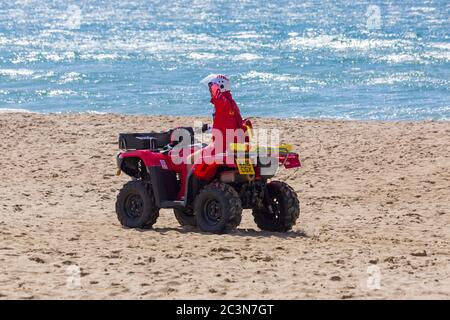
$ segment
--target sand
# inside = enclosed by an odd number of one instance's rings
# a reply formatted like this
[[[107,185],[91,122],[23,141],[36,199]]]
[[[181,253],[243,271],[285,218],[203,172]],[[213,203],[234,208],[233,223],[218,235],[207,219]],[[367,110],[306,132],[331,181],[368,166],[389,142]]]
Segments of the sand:
[[[47,115],[2,113],[0,120],[0,299],[116,299],[231,298],[305,299],[365,299],[450,298],[450,122],[360,122],[321,120],[298,120],[254,119],[255,126],[282,129],[284,141],[294,144],[303,161],[304,168],[280,172],[278,178],[292,185],[302,201],[300,218],[293,231],[286,234],[258,231],[249,211],[245,209],[243,221],[235,233],[224,235],[213,235],[179,227],[170,210],[162,210],[158,221],[152,230],[123,229],[116,218],[114,208],[116,193],[128,179],[125,175],[116,178],[114,156],[117,151],[117,134],[122,131],[158,131],[192,123],[195,118],[105,115]]]

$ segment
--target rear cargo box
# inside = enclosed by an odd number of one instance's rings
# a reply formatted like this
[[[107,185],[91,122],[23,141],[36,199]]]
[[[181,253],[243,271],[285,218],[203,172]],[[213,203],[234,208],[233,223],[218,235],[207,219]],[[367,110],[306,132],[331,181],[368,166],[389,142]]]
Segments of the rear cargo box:
[[[119,148],[123,150],[156,150],[162,148],[170,142],[170,131],[165,133],[119,133]]]
[[[119,133],[119,148],[123,150],[157,150],[163,148],[170,143],[173,145],[175,145],[181,141],[183,136],[189,137],[188,143],[190,144],[194,143],[194,132],[192,127],[180,127],[169,131],[157,133],[158,132],[142,133]],[[172,137],[173,139],[177,139],[180,141],[171,141]]]

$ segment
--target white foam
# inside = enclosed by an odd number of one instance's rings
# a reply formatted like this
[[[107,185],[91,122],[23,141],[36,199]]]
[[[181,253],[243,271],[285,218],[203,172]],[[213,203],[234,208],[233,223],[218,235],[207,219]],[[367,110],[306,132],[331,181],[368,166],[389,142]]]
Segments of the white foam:
[[[249,73],[242,75],[241,76],[242,79],[259,79],[265,81],[275,81],[282,82],[298,80],[298,77],[292,75],[286,74],[277,74],[265,72],[251,71]]]
[[[80,57],[81,59],[86,60],[95,60],[99,61],[108,60],[115,60],[121,58],[127,58],[127,56],[123,56],[116,53],[112,53],[108,54],[104,53],[100,54],[93,54],[89,53],[87,54],[82,54]]]
[[[55,72],[49,71],[45,72],[41,70],[19,69],[0,69],[0,76],[5,76],[13,78],[28,78],[37,79],[53,76]]]
[[[36,52],[32,52],[27,54],[21,55],[23,54],[16,56],[17,57],[12,60],[11,59],[11,63],[16,64],[32,62],[35,62],[39,60],[37,57],[38,53]]]
[[[366,51],[374,49],[381,49],[392,48],[400,45],[405,46],[411,43],[405,40],[373,39],[361,39],[347,38],[342,36],[324,35],[317,35],[315,36],[292,36],[287,40],[286,44],[294,49],[329,49],[337,51],[347,51],[349,50]]]
[[[304,87],[294,86],[290,86],[288,90],[294,93],[306,93],[311,92],[315,89],[312,87],[308,87],[310,86]]]
[[[447,52],[443,52],[431,51],[424,54],[425,59],[426,58],[429,58],[433,60],[440,60],[448,62],[450,61],[450,51]]]
[[[58,82],[59,84],[63,84],[77,81],[82,79],[82,74],[81,74],[77,72],[69,72],[64,74],[60,77],[60,78]]]
[[[255,39],[263,37],[263,35],[261,35],[253,31],[249,31],[247,32],[237,32],[237,33],[230,36],[230,38],[239,39]]]
[[[446,50],[450,51],[450,42],[433,42],[435,43],[431,43],[430,46],[435,48],[443,50]]]
[[[204,52],[194,52],[192,53],[191,53],[187,56],[191,59],[198,60],[210,60],[218,58],[216,57],[218,56],[212,53]]]
[[[390,64],[409,63],[419,63],[424,61],[418,56],[411,54],[388,54],[390,55],[381,56],[376,60],[383,61],[384,61]]]
[[[12,77],[25,76],[30,76],[34,74],[34,71],[29,69],[0,69],[0,75]]]
[[[55,62],[58,62],[66,60],[71,60],[75,58],[75,53],[70,51],[66,51],[68,52],[62,52],[58,53],[52,52],[45,52],[43,53],[43,57],[47,60]]]
[[[237,61],[250,61],[262,59],[263,57],[259,55],[255,54],[248,53],[244,53],[232,57],[232,60]]]
[[[38,79],[50,77],[54,75],[54,72],[50,71],[35,70],[27,69],[0,69],[0,76],[4,76],[9,77],[13,79]]]
[[[423,13],[425,14],[433,12],[437,9],[433,7],[411,7],[410,10],[412,12]]]
[[[0,113],[36,113],[29,110],[16,108],[0,108]]]
[[[86,110],[88,111],[80,112],[81,114],[85,113],[95,115],[103,115],[108,114],[108,112],[104,112],[92,110]]]
[[[75,95],[76,93],[75,91],[71,90],[64,90],[59,89],[55,90],[36,90],[35,93],[40,96],[46,96],[53,97],[60,96]]]
[[[376,77],[366,80],[364,84],[371,85],[391,85],[401,83],[420,82],[428,81],[424,72],[407,72],[405,73],[397,73],[389,74],[385,76]]]

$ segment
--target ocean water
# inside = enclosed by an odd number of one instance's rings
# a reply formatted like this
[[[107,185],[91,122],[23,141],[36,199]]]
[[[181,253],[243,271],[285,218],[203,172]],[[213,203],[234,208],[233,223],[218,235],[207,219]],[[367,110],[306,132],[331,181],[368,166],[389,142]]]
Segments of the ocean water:
[[[212,111],[207,90],[197,82],[210,73],[225,73],[231,77],[234,96],[245,116],[254,116],[390,120],[450,120],[450,0],[342,1],[305,0],[301,1],[263,1],[257,0],[235,1],[179,1],[109,0],[53,1],[32,0],[6,1],[0,1],[0,110],[17,110],[47,113],[52,112],[87,112],[140,114],[207,115]]]

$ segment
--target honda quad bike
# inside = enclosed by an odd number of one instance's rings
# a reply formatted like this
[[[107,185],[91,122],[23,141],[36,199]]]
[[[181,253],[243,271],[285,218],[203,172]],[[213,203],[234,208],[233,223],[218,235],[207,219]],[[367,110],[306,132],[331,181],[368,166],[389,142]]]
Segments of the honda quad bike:
[[[195,143],[193,127],[183,127],[160,133],[123,133],[119,135],[119,146],[121,150],[117,156],[118,175],[123,172],[132,178],[120,191],[117,197],[116,210],[119,221],[123,226],[133,228],[149,228],[156,222],[161,208],[172,208],[175,216],[181,226],[194,226],[205,232],[218,233],[225,233],[234,229],[241,223],[242,209],[251,209],[257,226],[264,231],[287,232],[292,228],[299,216],[299,200],[294,190],[287,183],[272,180],[279,166],[283,166],[288,169],[302,166],[298,154],[291,151],[291,147],[287,145],[272,147],[250,148],[248,144],[240,145],[235,143],[232,162],[202,162],[190,166],[174,161],[173,152],[191,151],[206,146]]]

